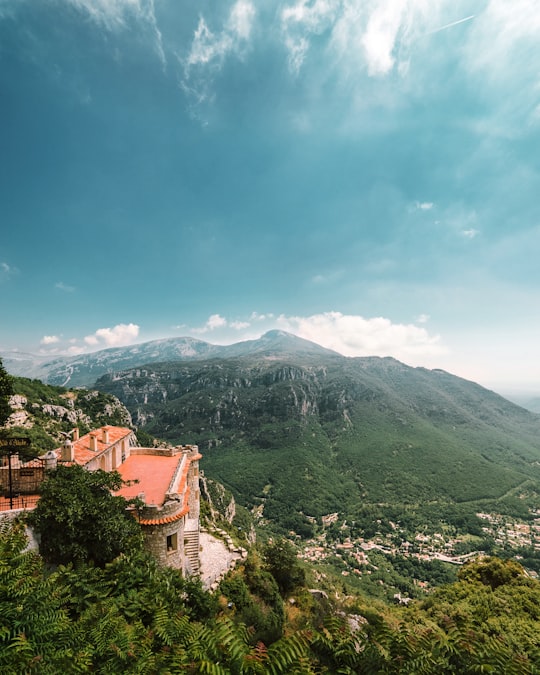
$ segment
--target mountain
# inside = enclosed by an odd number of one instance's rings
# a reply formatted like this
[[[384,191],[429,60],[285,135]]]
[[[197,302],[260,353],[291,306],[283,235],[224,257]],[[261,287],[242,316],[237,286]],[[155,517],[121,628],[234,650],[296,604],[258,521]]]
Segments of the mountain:
[[[95,385],[99,390],[114,394],[125,404],[142,430],[174,442],[197,443],[204,455],[204,472],[230,489],[241,504],[285,529],[307,535],[325,514],[337,513],[350,522],[361,522],[371,508],[371,517],[383,506],[398,518],[413,510],[417,519],[437,512],[439,517],[460,519],[495,504],[500,511],[525,511],[540,492],[540,417],[475,384],[440,370],[411,368],[391,358],[347,358],[283,334],[271,334],[245,345],[247,353],[221,358],[150,364],[101,377]]]
[[[190,337],[182,337],[150,341],[145,343],[124,347],[111,348],[87,354],[69,357],[65,356],[48,359],[42,356],[18,352],[5,352],[2,356],[4,367],[13,375],[39,379],[47,384],[75,387],[90,387],[102,375],[147,364],[174,361],[186,361],[213,358],[227,358],[254,355],[271,357],[277,355],[319,356],[337,354],[311,342],[280,330],[271,330],[256,340],[244,341],[230,345],[215,345]]]
[[[530,411],[536,413],[540,413],[540,395],[514,394],[510,394],[508,395],[504,394],[505,398]]]

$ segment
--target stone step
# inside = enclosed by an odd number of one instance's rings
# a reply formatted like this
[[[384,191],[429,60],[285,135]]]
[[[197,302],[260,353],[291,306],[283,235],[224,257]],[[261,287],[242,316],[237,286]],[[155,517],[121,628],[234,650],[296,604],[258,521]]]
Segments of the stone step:
[[[184,549],[185,555],[189,562],[190,567],[193,574],[197,574],[200,570],[199,551],[199,532],[195,529],[194,531],[184,532]]]

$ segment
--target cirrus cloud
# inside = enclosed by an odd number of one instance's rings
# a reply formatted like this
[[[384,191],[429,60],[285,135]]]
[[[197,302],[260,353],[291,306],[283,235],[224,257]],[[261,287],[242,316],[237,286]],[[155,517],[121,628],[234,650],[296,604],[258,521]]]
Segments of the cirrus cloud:
[[[213,81],[213,74],[219,71],[227,58],[231,55],[242,56],[249,42],[255,15],[254,5],[248,0],[238,0],[232,7],[227,20],[222,29],[214,34],[203,16],[199,16],[199,22],[194,34],[190,49],[186,57],[178,57],[184,68],[184,76],[181,82],[181,86],[185,93],[198,104],[212,99],[211,85]]]

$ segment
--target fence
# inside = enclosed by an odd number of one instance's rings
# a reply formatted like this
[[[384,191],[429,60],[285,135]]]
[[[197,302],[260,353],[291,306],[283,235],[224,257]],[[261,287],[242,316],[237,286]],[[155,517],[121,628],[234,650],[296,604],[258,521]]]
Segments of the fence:
[[[21,510],[33,509],[39,500],[39,495],[26,495],[14,494],[11,498],[9,496],[0,496],[0,512],[12,510]]]

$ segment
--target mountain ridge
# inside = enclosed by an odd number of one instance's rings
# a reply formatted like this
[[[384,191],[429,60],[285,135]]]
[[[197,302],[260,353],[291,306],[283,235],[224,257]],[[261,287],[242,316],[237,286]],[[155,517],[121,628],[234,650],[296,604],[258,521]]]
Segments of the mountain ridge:
[[[342,512],[355,520],[360,504],[441,502],[454,504],[479,502],[499,500],[522,484],[536,491],[540,483],[540,417],[475,383],[437,369],[413,368],[389,357],[304,356],[267,358],[256,353],[240,357],[154,364],[102,376],[95,387],[118,397],[132,413],[136,425],[154,435],[172,441],[199,444],[208,474],[231,490],[240,503],[254,510],[263,505],[264,515],[288,529],[304,533],[311,518],[321,518],[325,513]]]
[[[188,336],[158,339],[124,347],[112,347],[82,355],[49,357],[22,352],[3,352],[2,357],[4,366],[11,375],[39,379],[48,384],[75,387],[81,386],[86,387],[92,386],[97,379],[104,374],[137,366],[169,361],[199,360],[209,358],[225,358],[255,354],[270,357],[282,353],[309,355],[341,355],[317,344],[281,330],[270,330],[257,339],[242,341],[228,345],[216,345]]]

